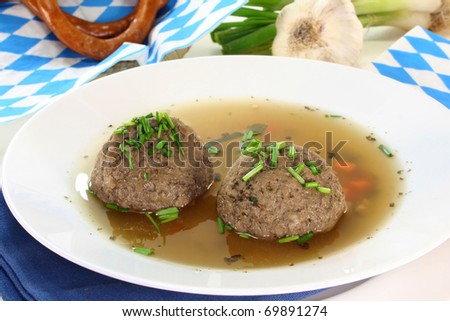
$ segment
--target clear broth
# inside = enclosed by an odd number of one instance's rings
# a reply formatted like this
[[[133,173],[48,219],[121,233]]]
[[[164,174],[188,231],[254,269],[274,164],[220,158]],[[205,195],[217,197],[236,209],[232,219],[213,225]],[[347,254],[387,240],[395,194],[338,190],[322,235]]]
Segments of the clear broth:
[[[343,117],[330,116],[315,108],[252,98],[247,100],[219,100],[209,99],[173,109],[171,116],[179,118],[196,130],[204,142],[226,137],[236,137],[233,141],[239,141],[242,133],[251,128],[264,128],[264,135],[270,132],[272,141],[291,141],[299,145],[315,146],[314,150],[324,158],[342,141],[348,142],[337,152],[346,162],[355,164],[356,168],[348,173],[336,171],[346,192],[348,209],[333,230],[327,233],[315,235],[306,246],[299,246],[296,242],[280,244],[276,242],[243,238],[232,232],[218,233],[217,223],[216,196],[221,180],[216,181],[205,195],[181,211],[179,220],[161,225],[161,236],[145,215],[134,213],[121,213],[105,209],[95,198],[83,203],[90,218],[99,229],[113,241],[130,248],[137,247],[153,248],[156,258],[203,268],[247,269],[291,265],[307,260],[321,259],[325,256],[345,248],[357,242],[370,241],[393,213],[395,205],[400,201],[401,191],[400,163],[394,158],[388,157],[378,149],[380,142],[369,132]],[[212,161],[219,161],[223,164],[215,169],[216,176],[224,177],[233,160],[240,155],[235,152],[230,159],[221,154],[212,157]],[[84,157],[83,172],[91,172],[99,147]],[[332,143],[327,136],[327,132],[332,134]],[[109,136],[111,128],[104,134]]]

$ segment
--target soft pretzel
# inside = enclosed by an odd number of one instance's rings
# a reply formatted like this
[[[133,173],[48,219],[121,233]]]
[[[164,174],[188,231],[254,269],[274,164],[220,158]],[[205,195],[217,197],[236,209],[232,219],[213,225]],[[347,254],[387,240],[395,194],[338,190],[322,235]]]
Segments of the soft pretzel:
[[[129,42],[142,43],[148,34],[152,26],[157,13],[162,8],[167,4],[167,0],[139,0],[134,10],[126,17],[112,23],[100,24],[85,21],[70,15],[63,11],[59,6],[56,0],[43,1],[33,0],[23,0],[23,3],[43,21],[61,42],[71,49],[83,55],[96,60],[102,60],[111,54],[124,42]],[[107,32],[99,33],[100,28],[104,28]]]
[[[87,21],[72,15],[64,11],[64,13],[71,23],[81,31],[98,38],[103,38],[105,39],[114,37],[126,30],[135,16],[137,7],[135,7],[133,11],[129,14],[123,18],[112,22],[100,23]],[[40,0],[23,0],[24,4],[37,16],[41,19],[40,4]]]

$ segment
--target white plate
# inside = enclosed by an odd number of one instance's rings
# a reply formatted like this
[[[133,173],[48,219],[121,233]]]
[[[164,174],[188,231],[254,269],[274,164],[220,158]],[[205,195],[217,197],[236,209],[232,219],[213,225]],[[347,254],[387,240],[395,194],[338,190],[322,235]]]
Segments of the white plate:
[[[31,235],[54,252],[82,266],[109,276],[142,285],[171,290],[207,294],[246,295],[287,293],[333,286],[364,279],[384,272],[414,260],[444,242],[450,236],[450,218],[447,201],[450,188],[450,151],[447,144],[450,133],[450,112],[421,92],[375,74],[338,65],[290,58],[232,56],[185,59],[137,68],[95,81],[62,97],[34,116],[15,136],[5,155],[3,190],[7,202],[16,218]],[[309,261],[289,267],[242,271],[206,269],[167,262],[139,255],[110,241],[98,232],[95,225],[79,213],[76,203],[68,202],[62,195],[73,195],[75,183],[69,173],[92,140],[101,135],[109,124],[119,124],[133,116],[147,113],[149,106],[157,110],[175,103],[191,102],[198,98],[234,98],[251,96],[303,103],[341,113],[367,127],[401,152],[397,155],[412,168],[407,181],[407,194],[386,228],[381,229],[370,242],[359,242],[321,260]]]

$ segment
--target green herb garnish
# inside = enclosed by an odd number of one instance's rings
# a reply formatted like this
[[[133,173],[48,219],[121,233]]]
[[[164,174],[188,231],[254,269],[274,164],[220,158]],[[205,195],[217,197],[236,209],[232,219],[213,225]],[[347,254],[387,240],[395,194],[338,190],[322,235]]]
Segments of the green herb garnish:
[[[106,203],[105,206],[106,208],[118,211],[119,212],[128,212],[129,210],[129,208],[120,207],[119,205],[112,203]]]
[[[305,183],[305,182],[304,178],[299,175],[292,167],[287,167],[287,171],[302,185],[306,184]]]
[[[301,236],[296,240],[299,245],[300,245],[304,243],[308,240],[312,238],[314,235],[315,234],[311,231]]]
[[[331,188],[318,186],[318,187],[315,188],[321,193],[326,194],[331,194]]]
[[[255,164],[254,168],[245,175],[242,178],[243,181],[246,182],[252,177],[259,172],[263,170],[264,166],[263,162],[261,161],[259,161],[259,162]]]
[[[225,230],[225,225],[223,219],[221,217],[217,217],[218,231],[221,234],[223,234]]]
[[[148,248],[136,247],[134,247],[133,250],[135,252],[143,255],[147,255],[148,256],[153,254],[153,250]]]
[[[145,215],[147,216],[154,226],[158,233],[159,236],[161,234],[159,225],[157,223],[153,218],[151,214],[152,213],[146,212]]]
[[[277,240],[278,243],[286,243],[294,241],[298,239],[299,239],[299,235],[292,235],[290,236],[284,237]]]
[[[155,214],[158,218],[162,224],[178,219],[179,215],[179,209],[176,207],[172,207],[164,209],[163,209],[156,212]]]
[[[210,146],[208,149],[208,153],[214,155],[220,154],[218,153],[220,152],[219,148],[218,148],[214,146]]]
[[[377,147],[383,152],[383,153],[389,157],[393,157],[394,156],[393,153],[384,145],[382,144]]]

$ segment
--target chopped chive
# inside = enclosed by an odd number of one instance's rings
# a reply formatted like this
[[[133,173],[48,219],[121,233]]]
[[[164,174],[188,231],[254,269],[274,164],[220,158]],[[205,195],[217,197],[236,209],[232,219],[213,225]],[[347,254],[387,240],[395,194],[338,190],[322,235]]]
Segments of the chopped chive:
[[[121,125],[125,127],[130,127],[136,125],[135,121],[133,120],[128,122],[127,122],[123,124]]]
[[[249,233],[245,233],[239,232],[240,233],[236,233],[241,237],[247,239],[251,238],[252,237]]]
[[[170,149],[163,148],[161,151],[162,155],[168,158],[173,154],[173,151]]]
[[[160,113],[158,112],[157,111],[155,117],[158,124],[161,122],[162,118]]]
[[[161,123],[162,126],[164,131],[167,132],[169,129],[168,125],[164,122]]]
[[[292,235],[290,236],[284,237],[277,240],[278,243],[286,243],[294,241],[298,239],[299,237],[299,235]]]
[[[321,193],[326,194],[331,194],[331,188],[318,186],[316,189]]]
[[[264,166],[261,160],[260,162],[258,162],[254,168],[245,175],[242,177],[242,181],[247,182],[249,179],[262,170],[263,170]]]
[[[282,141],[281,142],[277,142],[276,144],[276,148],[279,150],[284,149],[286,146],[286,142]]]
[[[179,218],[178,217],[177,215],[173,215],[173,216],[164,217],[160,219],[161,224],[164,224],[175,220]]]
[[[170,127],[170,128],[174,129],[175,127],[175,126],[172,121],[169,115],[167,114],[169,113],[164,113],[164,118],[165,118],[167,122]]]
[[[126,152],[125,151],[125,146],[124,142],[123,142],[119,144],[119,149],[121,152],[122,153]]]
[[[124,134],[126,131],[127,133],[127,131],[125,127],[119,127],[118,129],[113,132],[113,134]]]
[[[210,146],[208,149],[208,153],[210,154],[217,155],[220,151],[217,147],[213,146]]]
[[[260,151],[259,154],[261,156],[264,158],[267,158],[268,156],[268,154],[263,151]]]
[[[168,143],[166,140],[161,140],[161,142],[160,140],[156,146],[155,146],[157,150],[160,150],[164,148]]]
[[[314,161],[307,161],[305,162],[306,166],[310,167],[315,166],[316,166],[316,162]]]
[[[152,213],[146,212],[145,215],[147,216],[154,226],[158,233],[159,236],[161,234],[159,225],[157,223],[153,218],[151,214]]]
[[[153,118],[154,117],[153,113],[148,113],[150,114],[145,115],[145,118]]]
[[[142,125],[144,131],[147,135],[151,130],[151,128],[149,120],[145,117],[141,117],[140,120],[140,122]]]
[[[296,240],[299,245],[300,245],[304,243],[308,240],[312,238],[314,235],[315,234],[311,231],[301,236]]]
[[[276,168],[278,163],[278,148],[272,148],[271,151],[271,163],[270,163],[272,168]]]
[[[309,168],[313,174],[313,175],[317,175],[321,172],[320,171],[317,167],[314,166],[310,166]]]
[[[217,217],[218,231],[221,234],[223,234],[225,230],[224,222],[222,218],[221,217]]]
[[[148,256],[153,254],[153,250],[148,248],[136,247],[135,248],[134,246],[133,251],[140,254],[146,255]]]
[[[232,225],[226,224],[224,225],[224,226],[226,230],[231,231],[235,229],[231,226]]]
[[[250,130],[246,132],[245,132],[242,138],[242,141],[246,141],[252,139],[253,137],[253,132],[254,131]]]
[[[288,172],[302,185],[306,184],[305,183],[305,182],[304,178],[299,175],[292,167],[287,167]]]
[[[171,208],[166,208],[158,211],[157,210],[155,214],[159,217],[160,216],[171,215],[175,214],[178,215],[179,213],[179,209],[176,207],[169,207]]]
[[[384,145],[382,144],[377,147],[383,152],[383,153],[389,157],[393,157],[394,156],[393,153]]]
[[[319,187],[319,183],[317,182],[306,182],[305,185],[306,188],[315,188]]]
[[[299,174],[302,172],[306,165],[303,163],[301,163],[296,167],[295,172]]]
[[[105,206],[106,208],[114,210],[121,212],[128,212],[129,210],[128,208],[120,207],[119,205],[112,203],[106,203]]]
[[[163,129],[161,125],[159,125],[158,128],[157,138],[160,139],[162,135],[162,131]]]
[[[146,172],[144,172],[143,176],[145,181],[148,181],[149,177],[149,174]]]
[[[131,150],[129,148],[125,148],[124,152],[124,156],[127,158],[128,162],[128,163],[130,170],[134,170],[134,165],[132,161],[132,157]]]
[[[287,153],[288,158],[295,158],[296,152],[295,146],[294,145],[290,145],[288,151],[288,155]]]

